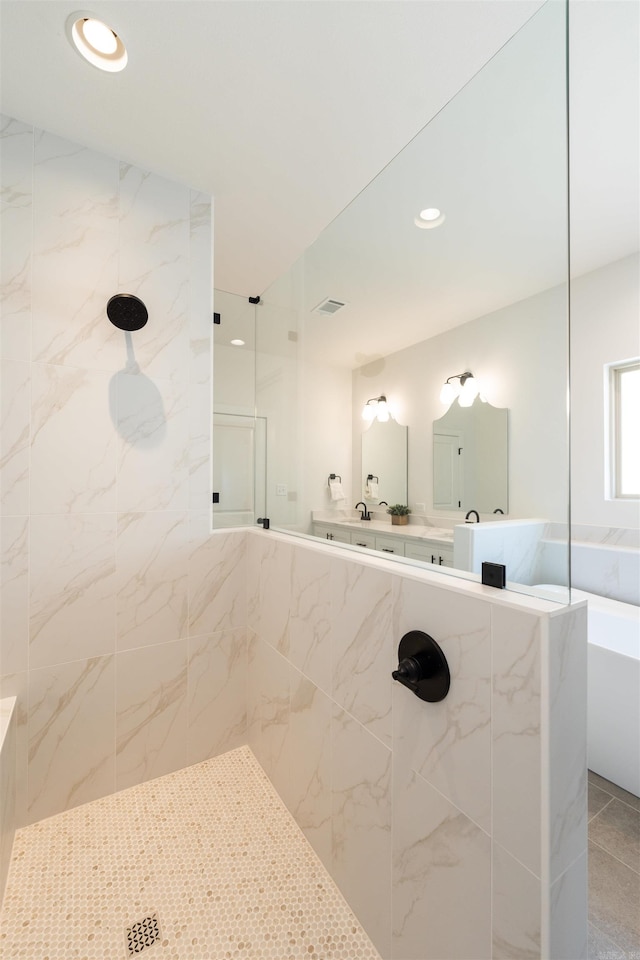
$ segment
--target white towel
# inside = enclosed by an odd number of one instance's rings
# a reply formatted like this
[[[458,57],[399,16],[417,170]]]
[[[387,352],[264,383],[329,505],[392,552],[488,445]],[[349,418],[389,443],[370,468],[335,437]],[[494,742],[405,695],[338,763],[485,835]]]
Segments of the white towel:
[[[346,499],[345,495],[343,491],[341,480],[337,479],[329,479],[329,485],[332,502],[333,501],[343,500]]]
[[[365,488],[365,496],[369,499],[373,499],[377,500],[379,497],[378,483],[369,479]]]

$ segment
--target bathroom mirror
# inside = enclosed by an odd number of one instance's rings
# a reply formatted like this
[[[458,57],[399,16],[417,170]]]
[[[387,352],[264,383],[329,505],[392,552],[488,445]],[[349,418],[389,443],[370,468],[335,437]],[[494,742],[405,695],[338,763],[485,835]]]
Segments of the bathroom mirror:
[[[362,498],[371,505],[378,504],[382,500],[389,504],[408,504],[407,485],[407,452],[408,434],[407,427],[399,424],[391,417],[386,421],[373,420],[362,435]]]
[[[493,453],[508,477],[485,502],[468,507],[480,512],[482,523],[464,537],[483,535],[497,524],[511,541],[488,549],[483,559],[507,563],[508,587],[534,593],[538,582],[568,585],[568,433],[566,409],[568,354],[568,262],[566,60],[565,4],[547,3],[320,235],[288,272],[262,294],[255,315],[255,412],[267,421],[265,508],[272,527],[307,536],[318,530],[317,516],[356,517],[367,472],[380,476],[379,499],[408,502],[412,521],[449,529],[454,544],[452,573],[478,578],[477,550],[454,548],[463,507],[444,507],[434,466],[433,425],[447,413],[439,394],[444,381],[459,371],[471,370],[490,406],[509,423],[509,437]],[[406,496],[384,495],[381,469],[368,466],[362,408],[369,398],[385,395],[392,418],[407,427]],[[326,479],[333,473],[341,476],[345,500],[332,502]],[[513,523],[536,518],[535,532],[522,535]],[[441,209],[437,222],[421,220],[421,211],[432,206]],[[467,482],[477,500],[486,484],[480,476]],[[528,566],[512,560],[519,550],[527,550]],[[389,521],[381,507],[379,522]]]
[[[433,509],[465,512],[472,510],[487,514],[508,514],[508,410],[496,408],[477,397],[471,406],[461,406],[456,397],[447,412],[433,423]]]

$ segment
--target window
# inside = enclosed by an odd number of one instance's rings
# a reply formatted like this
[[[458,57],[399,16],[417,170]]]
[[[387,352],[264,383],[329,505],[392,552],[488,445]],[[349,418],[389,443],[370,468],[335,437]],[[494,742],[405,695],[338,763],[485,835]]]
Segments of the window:
[[[614,498],[640,498],[640,447],[638,422],[640,418],[640,360],[632,360],[624,363],[614,364],[610,368],[611,463],[612,468],[611,489]]]

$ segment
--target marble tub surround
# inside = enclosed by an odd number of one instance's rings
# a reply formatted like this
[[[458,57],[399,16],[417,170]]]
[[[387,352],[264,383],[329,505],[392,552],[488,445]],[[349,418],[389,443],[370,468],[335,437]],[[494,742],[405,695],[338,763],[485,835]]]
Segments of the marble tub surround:
[[[573,587],[603,597],[640,606],[640,529],[611,527],[586,524],[571,524],[571,574]],[[554,565],[559,543],[567,537],[565,524],[550,523],[545,534],[542,572],[550,571],[550,578],[538,582],[553,582]]]
[[[351,558],[328,543],[290,538],[273,531],[248,532],[249,678],[249,744],[385,959],[424,960],[531,957],[586,958],[586,746],[579,725],[585,694],[584,603],[569,607],[491,589],[426,570],[401,567],[377,554]],[[391,679],[401,633],[420,628],[432,634],[446,654],[453,677],[450,694],[442,703],[426,704]],[[307,622],[291,646],[291,623],[302,616]],[[279,592],[268,604],[275,569]]]
[[[549,582],[538,575],[540,546],[547,528],[547,521],[540,519],[523,519],[482,522],[477,524],[459,524],[454,529],[454,566],[480,575],[482,562],[486,561],[505,564],[507,572],[507,580],[513,583],[530,584]],[[566,582],[566,577],[556,582]]]
[[[573,541],[595,544],[624,547],[640,550],[640,529],[634,528],[609,527],[591,524],[572,523],[571,530]],[[551,539],[561,539],[567,536],[567,524],[550,523],[546,535]]]

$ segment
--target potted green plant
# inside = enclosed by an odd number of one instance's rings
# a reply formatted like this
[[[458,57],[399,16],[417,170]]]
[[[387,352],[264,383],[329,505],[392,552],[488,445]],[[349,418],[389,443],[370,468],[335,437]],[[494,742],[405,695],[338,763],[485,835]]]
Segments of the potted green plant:
[[[391,515],[391,521],[393,525],[407,525],[409,520],[409,515],[411,511],[408,506],[401,504],[396,504],[388,507],[387,513]]]

